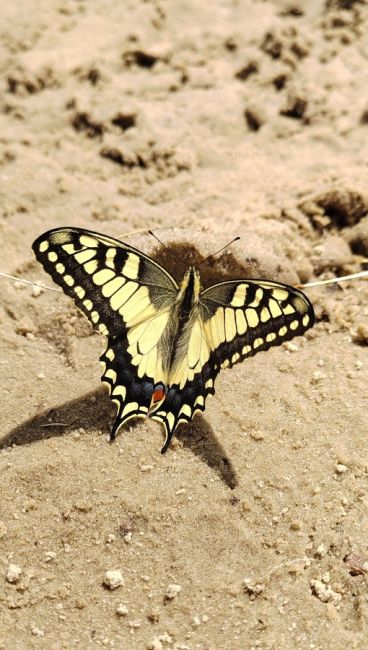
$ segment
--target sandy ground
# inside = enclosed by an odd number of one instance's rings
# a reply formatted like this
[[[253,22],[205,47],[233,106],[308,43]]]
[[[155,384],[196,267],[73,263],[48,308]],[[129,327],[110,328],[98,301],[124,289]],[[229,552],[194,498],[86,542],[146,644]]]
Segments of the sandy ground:
[[[202,650],[368,648],[368,444],[367,440],[368,282],[350,282],[342,288],[308,289],[318,323],[306,336],[222,372],[204,415],[180,430],[166,456],[158,454],[164,437],[158,423],[140,420],[121,432],[114,446],[105,442],[115,411],[100,383],[99,356],[105,344],[65,295],[24,287],[2,279],[0,303],[1,347],[0,648]],[[260,276],[292,283],[360,271],[368,253],[367,104],[368,6],[359,0],[253,1],[24,0],[2,4],[0,126],[1,270],[26,279],[51,283],[33,257],[30,244],[43,230],[72,224],[120,237],[134,230],[152,228],[175,253],[177,262],[147,234],[129,236],[129,242],[154,255],[180,279],[186,267],[240,235],[242,240],[202,268],[203,284],[229,278]],[[124,583],[112,590],[103,585],[106,570],[121,571]]]

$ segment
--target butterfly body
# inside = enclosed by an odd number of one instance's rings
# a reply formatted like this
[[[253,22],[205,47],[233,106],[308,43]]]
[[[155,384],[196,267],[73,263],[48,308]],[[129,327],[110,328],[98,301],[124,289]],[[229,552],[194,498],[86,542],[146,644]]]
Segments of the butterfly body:
[[[60,228],[45,233],[34,242],[33,251],[45,269],[87,316],[94,327],[108,338],[108,346],[100,358],[104,368],[102,380],[108,384],[111,398],[119,409],[111,433],[112,441],[123,423],[134,417],[151,417],[165,425],[166,439],[162,452],[166,451],[179,422],[190,422],[197,411],[204,411],[207,396],[214,393],[214,382],[219,370],[303,333],[314,324],[313,306],[300,290],[282,284],[265,280],[236,280],[220,283],[202,291],[199,271],[193,267],[189,268],[179,286],[169,273],[156,262],[133,247],[107,236],[76,228]]]

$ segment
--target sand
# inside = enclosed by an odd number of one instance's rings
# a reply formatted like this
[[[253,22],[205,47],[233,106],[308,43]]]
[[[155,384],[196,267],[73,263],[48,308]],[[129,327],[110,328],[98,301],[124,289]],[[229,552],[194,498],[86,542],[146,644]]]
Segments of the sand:
[[[116,411],[100,381],[99,358],[105,343],[65,295],[0,279],[1,392],[0,575],[0,648],[202,650],[366,649],[368,642],[368,445],[367,441],[368,285],[363,279],[337,287],[305,289],[316,308],[317,325],[302,337],[221,372],[204,414],[179,430],[167,455],[160,455],[164,432],[157,421],[139,420],[122,430],[113,446],[106,441]],[[53,285],[30,251],[33,239],[52,227],[73,225],[120,237],[152,255],[180,279],[186,268],[240,235],[241,240],[201,267],[203,286],[229,278],[262,277],[294,284],[361,271],[368,256],[367,101],[368,6],[357,0],[175,2],[127,0],[26,0],[3,3],[0,46],[1,82],[0,145],[1,184],[1,271],[21,278]],[[152,228],[172,254],[145,232],[125,237],[129,232]]]

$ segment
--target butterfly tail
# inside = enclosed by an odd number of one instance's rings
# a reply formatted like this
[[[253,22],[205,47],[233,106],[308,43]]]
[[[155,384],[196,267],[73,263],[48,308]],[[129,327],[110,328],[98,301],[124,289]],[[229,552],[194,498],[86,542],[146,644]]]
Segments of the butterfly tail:
[[[174,429],[170,431],[168,430],[166,430],[166,436],[164,444],[161,450],[161,454],[167,453],[166,452],[170,444],[174,433]]]

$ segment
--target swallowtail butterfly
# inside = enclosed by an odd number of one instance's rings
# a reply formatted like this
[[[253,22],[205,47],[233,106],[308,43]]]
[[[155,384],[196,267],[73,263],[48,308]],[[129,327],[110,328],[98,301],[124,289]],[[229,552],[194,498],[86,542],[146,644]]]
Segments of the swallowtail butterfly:
[[[190,422],[197,411],[204,411],[207,396],[214,393],[214,383],[219,371],[257,353],[302,334],[315,323],[313,308],[308,298],[298,289],[279,283],[266,280],[235,280],[222,282],[202,290],[199,272],[193,266],[188,269],[179,285],[165,269],[152,259],[133,247],[108,236],[82,229],[64,227],[52,230],[40,236],[32,245],[36,257],[57,284],[71,297],[97,330],[107,337],[107,347],[101,358],[104,368],[102,380],[108,384],[111,399],[117,404],[117,415],[109,438],[114,441],[118,429],[130,418],[149,416],[163,423],[166,435],[162,453],[166,451],[175,430],[180,422]]]

